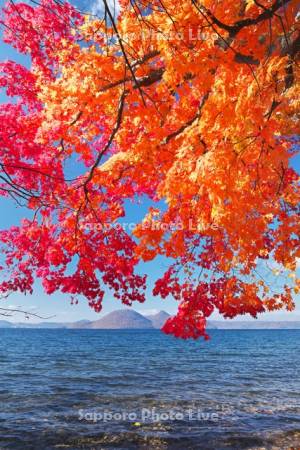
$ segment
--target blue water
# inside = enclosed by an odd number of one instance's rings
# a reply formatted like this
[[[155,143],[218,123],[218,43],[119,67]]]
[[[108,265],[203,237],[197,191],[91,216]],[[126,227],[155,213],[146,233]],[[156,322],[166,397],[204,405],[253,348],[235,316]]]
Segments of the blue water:
[[[0,333],[1,340],[0,361],[0,448],[23,449],[199,449],[269,449],[300,448],[300,378],[299,374],[300,330],[237,331],[225,330],[211,331],[212,341],[184,342],[155,331],[54,330],[2,329]]]

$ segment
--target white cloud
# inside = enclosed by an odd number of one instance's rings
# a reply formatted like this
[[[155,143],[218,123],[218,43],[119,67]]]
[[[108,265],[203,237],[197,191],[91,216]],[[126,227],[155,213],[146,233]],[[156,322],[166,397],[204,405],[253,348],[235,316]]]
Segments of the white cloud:
[[[137,310],[137,312],[143,315],[154,315],[159,313],[161,311],[157,309],[146,309],[144,310]]]
[[[90,9],[91,13],[91,14],[96,15],[100,17],[104,17],[104,11],[105,9],[103,0],[95,0],[91,5]],[[107,3],[110,10],[112,14],[116,19],[120,11],[120,5],[118,0],[107,0]]]

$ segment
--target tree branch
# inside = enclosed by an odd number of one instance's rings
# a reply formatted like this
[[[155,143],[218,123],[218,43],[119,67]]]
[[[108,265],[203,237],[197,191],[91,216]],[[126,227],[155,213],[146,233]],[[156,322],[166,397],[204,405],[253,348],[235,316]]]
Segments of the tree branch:
[[[173,139],[177,137],[178,135],[182,133],[198,119],[201,117],[202,111],[205,104],[209,96],[210,92],[208,91],[203,97],[201,103],[195,116],[193,117],[178,129],[166,137],[164,143],[167,144]]]
[[[291,0],[276,0],[270,9],[265,8],[264,11],[255,18],[249,18],[238,21],[231,25],[226,24],[217,19],[208,9],[201,5],[200,8],[202,8],[206,13],[215,25],[224,30],[228,31],[230,38],[234,37],[244,28],[250,26],[256,25],[264,21],[273,17],[278,10]],[[196,3],[196,0],[192,0],[193,3]]]
[[[10,316],[12,315],[7,313],[21,313],[25,315],[25,316],[29,318],[29,316],[34,317],[45,320],[47,320],[55,317],[55,315],[53,316],[44,317],[37,314],[22,310],[18,309],[16,309],[4,308],[0,307],[0,315],[5,316]]]
[[[92,166],[88,176],[83,185],[86,196],[87,198],[88,193],[88,189],[87,187],[89,183],[92,179],[95,171],[98,166],[100,163],[102,158],[107,151],[111,145],[121,125],[123,114],[124,107],[125,103],[125,99],[128,92],[128,91],[124,90],[121,96],[119,103],[117,118],[115,125],[112,131],[108,141],[102,150],[98,155],[93,166]]]

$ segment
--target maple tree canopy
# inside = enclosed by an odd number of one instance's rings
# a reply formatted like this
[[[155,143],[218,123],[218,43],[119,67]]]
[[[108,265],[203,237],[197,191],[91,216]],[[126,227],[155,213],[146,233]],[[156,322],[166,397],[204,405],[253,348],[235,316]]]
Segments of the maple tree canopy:
[[[300,291],[300,281],[295,274],[299,252],[299,176],[289,163],[299,148],[297,122],[299,106],[299,17],[296,0],[180,0],[121,0],[118,17],[104,0],[104,17],[89,15],[60,0],[44,0],[18,4],[12,0],[3,9],[1,20],[5,41],[27,57],[28,65],[6,60],[1,64],[0,84],[12,100],[0,106],[0,193],[30,210],[20,225],[0,232],[2,271],[0,289],[3,296],[13,291],[32,292],[34,281],[39,278],[47,294],[59,291],[70,294],[74,300],[81,294],[96,311],[100,311],[104,292],[109,291],[125,305],[145,301],[146,276],[137,273],[137,264],[163,255],[170,265],[154,285],[153,293],[164,298],[171,296],[179,303],[177,315],[166,322],[164,331],[184,338],[205,336],[205,321],[215,310],[228,319],[244,313],[253,315],[282,308],[294,309],[293,296]],[[149,198],[154,204],[133,232],[119,226],[126,213],[124,204],[129,200],[136,202]]]

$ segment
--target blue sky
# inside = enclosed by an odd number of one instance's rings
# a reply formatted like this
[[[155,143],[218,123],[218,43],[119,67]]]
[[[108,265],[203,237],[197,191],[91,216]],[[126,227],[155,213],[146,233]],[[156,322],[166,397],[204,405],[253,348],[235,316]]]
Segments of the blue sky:
[[[43,316],[56,316],[53,320],[64,322],[84,319],[96,320],[100,316],[89,308],[85,299],[80,299],[79,305],[71,305],[69,296],[57,293],[49,296],[43,293],[41,287],[37,282],[35,291],[32,296],[29,295],[13,294],[2,306],[14,308],[18,307],[27,311],[37,313]],[[141,271],[148,274],[149,279],[148,282],[149,286],[147,300],[144,305],[138,304],[133,305],[135,310],[145,313],[151,313],[162,309],[174,314],[178,305],[173,299],[165,300],[151,296],[151,288],[154,280],[160,276],[165,270],[167,266],[167,261],[161,258],[150,263],[140,265]],[[0,228],[5,229],[11,226],[19,223],[22,218],[26,215],[26,210],[18,207],[9,199],[0,198],[0,206],[1,210],[0,221]],[[280,312],[262,315],[259,320],[300,320],[300,299],[298,298],[298,308],[292,313]],[[149,202],[145,201],[143,205],[128,205],[126,221],[130,222],[139,220],[143,217],[149,206]],[[13,59],[24,63],[26,59],[18,54],[10,47],[0,41],[0,60]],[[122,307],[108,292],[103,304],[103,314]],[[99,13],[102,0],[96,0],[95,3],[82,2],[82,3],[77,2],[77,6],[81,6],[84,10],[90,10]],[[293,165],[300,172],[300,155],[293,160]],[[10,320],[15,321],[23,320],[22,315],[17,315],[10,318]],[[0,102],[6,102],[5,95],[0,92]],[[218,319],[219,317],[216,313],[213,318]],[[0,0],[0,5],[3,6],[3,0]],[[109,2],[113,4],[113,0]],[[242,319],[249,319],[245,317]]]

